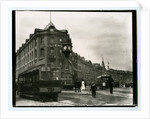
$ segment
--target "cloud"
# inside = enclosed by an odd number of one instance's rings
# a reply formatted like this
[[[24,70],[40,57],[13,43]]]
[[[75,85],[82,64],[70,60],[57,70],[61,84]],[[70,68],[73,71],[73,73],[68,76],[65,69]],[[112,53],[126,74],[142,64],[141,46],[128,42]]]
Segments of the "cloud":
[[[110,12],[112,13],[106,12],[52,12],[52,21],[55,25],[57,29],[64,29],[66,25],[66,27],[69,33],[72,40],[73,46],[73,50],[82,56],[83,56],[87,59],[89,59],[93,62],[101,63],[101,57],[103,56],[105,60],[105,62],[109,61],[112,68],[115,68],[128,70],[132,70],[132,14],[128,12],[129,13],[121,12]],[[25,42],[25,39],[29,38],[29,35],[34,32],[35,27],[36,28],[43,28],[49,23],[50,17],[49,12],[36,12],[27,11],[23,12],[17,12],[17,28],[16,26],[17,34],[17,38],[16,42],[17,47],[21,46],[21,44]]]

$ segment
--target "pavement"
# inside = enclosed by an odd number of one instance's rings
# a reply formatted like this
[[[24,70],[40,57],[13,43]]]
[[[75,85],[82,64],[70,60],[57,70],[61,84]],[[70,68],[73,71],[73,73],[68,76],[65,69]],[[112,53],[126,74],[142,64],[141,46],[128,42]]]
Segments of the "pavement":
[[[113,94],[111,94],[109,93],[109,89],[103,90],[98,89],[96,93],[97,93],[96,98],[93,98],[90,91],[89,87],[87,87],[86,90],[84,90],[80,92],[74,92],[74,90],[62,90],[62,91],[59,95],[58,101],[49,100],[48,102],[34,101],[36,100],[31,99],[27,99],[21,98],[17,96],[16,101],[16,106],[78,106],[113,106],[128,106],[133,105],[133,93],[132,88],[114,88],[114,90]]]

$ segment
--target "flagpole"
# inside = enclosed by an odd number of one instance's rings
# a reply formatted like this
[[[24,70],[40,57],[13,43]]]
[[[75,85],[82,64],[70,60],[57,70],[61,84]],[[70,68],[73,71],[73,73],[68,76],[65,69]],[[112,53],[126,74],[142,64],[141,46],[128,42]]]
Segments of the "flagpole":
[[[51,11],[50,13],[50,24],[51,22]]]

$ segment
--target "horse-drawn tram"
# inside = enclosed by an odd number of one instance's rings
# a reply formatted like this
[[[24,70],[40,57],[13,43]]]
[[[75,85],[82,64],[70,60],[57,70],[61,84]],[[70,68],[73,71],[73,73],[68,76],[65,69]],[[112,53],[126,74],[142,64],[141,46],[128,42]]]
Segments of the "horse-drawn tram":
[[[19,90],[20,96],[25,97],[25,96],[34,98],[35,99],[43,101],[47,100],[52,99],[55,101],[57,101],[58,97],[58,93],[61,93],[61,86],[62,82],[61,82],[59,74],[60,74],[59,70],[51,71],[50,72],[49,68],[43,66],[30,71],[25,72],[21,74],[19,74],[18,82],[19,86]]]

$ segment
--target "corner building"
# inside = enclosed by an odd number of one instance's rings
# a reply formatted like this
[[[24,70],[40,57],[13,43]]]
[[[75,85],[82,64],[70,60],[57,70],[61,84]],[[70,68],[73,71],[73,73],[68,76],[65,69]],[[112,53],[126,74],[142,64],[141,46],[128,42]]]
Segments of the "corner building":
[[[17,50],[16,57],[16,77],[17,79],[19,74],[32,72],[32,74],[41,71],[40,75],[36,77],[37,79],[44,80],[50,79],[57,80],[63,79],[65,80],[66,78],[71,80],[72,82],[72,72],[71,65],[68,57],[67,59],[62,51],[67,49],[63,46],[68,43],[71,47],[67,47],[70,51],[72,47],[72,46],[71,40],[67,30],[57,30],[52,22],[50,22],[45,29],[35,29],[33,34],[30,34],[30,36],[22,46]],[[47,73],[43,72],[42,74],[42,71],[47,71]]]

